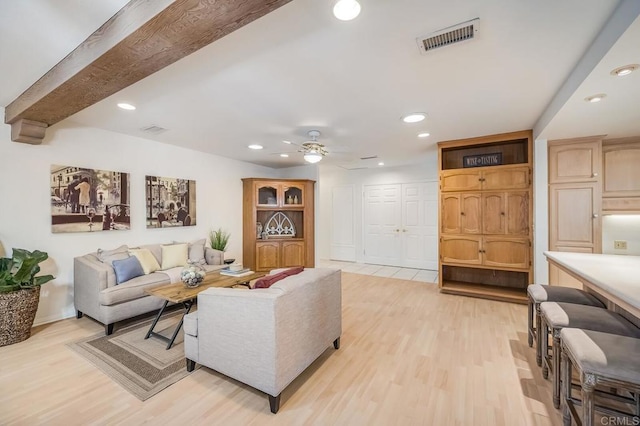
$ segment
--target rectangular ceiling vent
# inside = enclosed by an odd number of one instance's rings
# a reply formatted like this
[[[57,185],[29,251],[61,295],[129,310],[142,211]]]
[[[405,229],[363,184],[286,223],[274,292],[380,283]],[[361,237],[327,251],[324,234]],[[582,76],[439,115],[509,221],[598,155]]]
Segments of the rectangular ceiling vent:
[[[360,157],[360,160],[365,160],[374,159],[378,158],[377,154],[372,156]]]
[[[448,46],[457,43],[470,40],[477,38],[479,29],[479,18],[475,18],[475,19],[442,29],[426,36],[417,38],[417,43],[422,54],[426,54],[429,52],[438,48]]]
[[[155,125],[149,125],[151,126],[144,127],[140,129],[144,132],[156,135],[166,132],[168,129]]]

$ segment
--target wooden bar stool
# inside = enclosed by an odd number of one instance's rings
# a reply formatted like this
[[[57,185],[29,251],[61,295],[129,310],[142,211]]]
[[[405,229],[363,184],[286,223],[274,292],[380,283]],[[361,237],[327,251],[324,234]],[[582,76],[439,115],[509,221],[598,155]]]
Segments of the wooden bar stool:
[[[542,350],[540,334],[536,331],[540,329],[541,324],[540,311],[540,304],[544,302],[561,302],[600,307],[604,308],[606,306],[601,301],[591,294],[580,289],[536,284],[528,285],[527,291],[528,299],[528,343],[530,347],[536,342],[536,361],[538,366],[542,366]]]
[[[561,331],[560,336],[562,342],[563,406],[563,421],[565,426],[570,426],[572,417],[578,425],[593,426],[596,408],[594,395],[595,387],[599,385],[628,391],[635,396],[635,413],[625,413],[600,407],[598,409],[610,415],[620,415],[632,417],[623,423],[621,419],[616,419],[615,423],[610,421],[602,424],[640,424],[640,407],[638,396],[640,389],[640,339],[615,335],[595,331],[566,328]],[[582,424],[575,408],[577,401],[571,397],[571,377],[573,366],[577,369],[581,381],[582,401]]]
[[[553,375],[553,403],[556,409],[560,407],[560,346],[561,342],[560,333],[563,328],[577,328],[636,338],[640,338],[640,329],[619,314],[606,309],[590,306],[553,302],[544,302],[540,305],[541,319],[542,349],[546,348],[543,367],[543,377],[547,378],[550,369]],[[548,345],[548,335],[551,331],[553,338],[552,356],[549,356]]]

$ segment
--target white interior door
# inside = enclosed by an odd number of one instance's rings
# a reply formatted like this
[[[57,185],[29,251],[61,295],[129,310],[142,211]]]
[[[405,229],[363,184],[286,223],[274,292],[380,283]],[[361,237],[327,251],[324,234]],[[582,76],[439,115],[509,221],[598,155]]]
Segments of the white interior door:
[[[438,257],[437,228],[438,191],[437,182],[424,182],[392,185],[373,185],[365,187],[364,206],[364,261],[368,263],[436,270]]]
[[[400,247],[401,199],[401,185],[365,185],[363,209],[364,224],[363,241],[365,262],[386,265],[399,265],[401,256]]]
[[[330,259],[345,261],[356,261],[355,226],[355,189],[354,185],[332,187],[332,209],[331,236]]]

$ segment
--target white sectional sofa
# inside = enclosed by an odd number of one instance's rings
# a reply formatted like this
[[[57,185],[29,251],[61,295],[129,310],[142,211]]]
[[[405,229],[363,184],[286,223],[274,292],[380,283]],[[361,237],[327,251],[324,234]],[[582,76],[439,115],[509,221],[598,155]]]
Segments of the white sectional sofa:
[[[114,323],[161,308],[164,300],[145,294],[145,289],[168,284],[179,281],[179,273],[185,266],[181,265],[161,270],[153,271],[118,284],[112,262],[130,256],[134,249],[147,249],[153,256],[159,266],[163,265],[163,244],[150,244],[134,248],[124,245],[113,250],[92,252],[74,259],[74,302],[78,319],[84,314],[104,324],[106,335],[112,334]],[[188,244],[187,260],[198,262],[208,271],[223,268],[224,252],[212,249],[205,245],[206,240],[202,239]],[[176,246],[175,242],[164,246]]]
[[[185,343],[185,355],[187,359],[187,369],[192,372],[196,362],[268,394],[272,413],[276,413],[279,408],[281,392],[332,344],[338,350],[342,331],[341,318],[341,271],[331,269],[311,268],[273,283],[269,288],[246,290],[226,288],[210,288],[198,294],[198,310],[184,317]]]

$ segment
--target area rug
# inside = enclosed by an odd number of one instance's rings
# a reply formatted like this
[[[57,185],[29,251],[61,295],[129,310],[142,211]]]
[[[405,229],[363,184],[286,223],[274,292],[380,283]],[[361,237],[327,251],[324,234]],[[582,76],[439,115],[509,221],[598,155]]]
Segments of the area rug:
[[[183,338],[183,330],[179,333],[174,344],[170,349],[166,351],[166,342],[153,337],[145,340],[145,336],[154,318],[150,318],[125,327],[108,336],[102,333],[68,344],[70,348],[92,363],[108,376],[138,398],[143,401],[190,374],[186,369]],[[156,326],[155,331],[167,336],[171,335],[180,318],[181,312],[174,312],[164,317]]]

